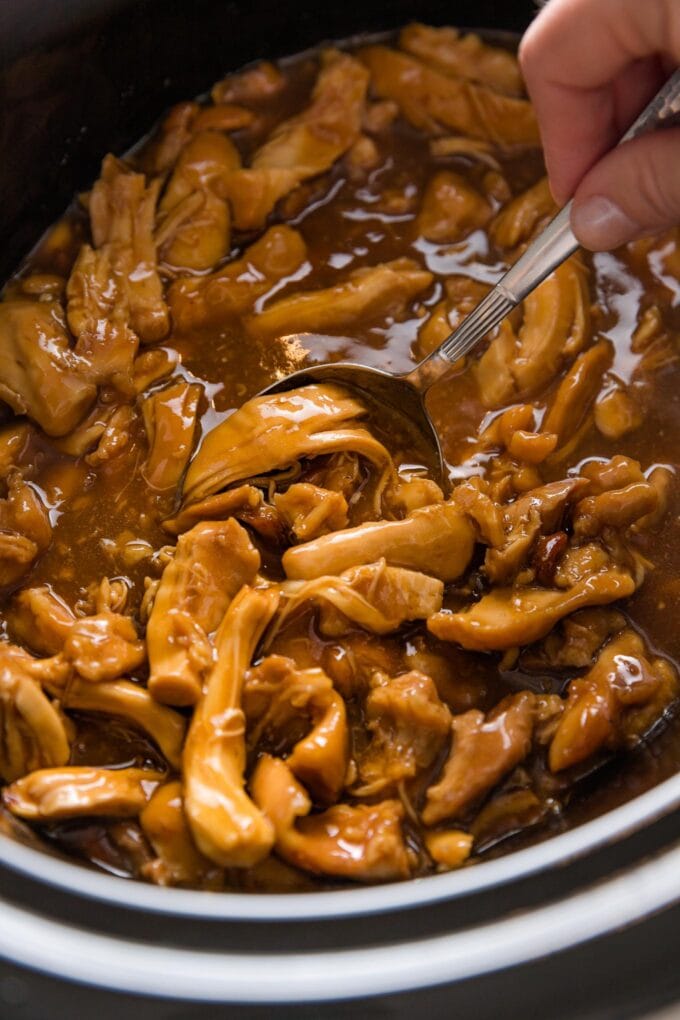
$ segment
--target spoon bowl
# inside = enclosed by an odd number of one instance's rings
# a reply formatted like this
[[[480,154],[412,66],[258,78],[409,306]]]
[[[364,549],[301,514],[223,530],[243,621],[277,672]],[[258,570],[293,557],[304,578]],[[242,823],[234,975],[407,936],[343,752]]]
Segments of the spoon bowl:
[[[314,383],[332,383],[357,391],[374,406],[387,408],[391,414],[396,414],[402,418],[410,431],[415,432],[426,455],[428,469],[445,492],[449,487],[448,474],[438,433],[431,420],[421,393],[411,380],[412,373],[396,375],[380,369],[347,362],[337,362],[310,366],[294,372],[263,390],[261,395],[279,393]],[[305,335],[301,333],[300,339],[304,346]]]

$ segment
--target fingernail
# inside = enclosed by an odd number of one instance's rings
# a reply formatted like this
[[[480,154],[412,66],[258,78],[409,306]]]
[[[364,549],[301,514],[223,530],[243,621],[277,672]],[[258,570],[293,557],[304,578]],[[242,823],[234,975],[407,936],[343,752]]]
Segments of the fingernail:
[[[583,246],[593,251],[614,249],[636,237],[640,231],[640,225],[634,221],[614,202],[605,196],[594,195],[575,204],[571,213],[571,224],[574,234]]]

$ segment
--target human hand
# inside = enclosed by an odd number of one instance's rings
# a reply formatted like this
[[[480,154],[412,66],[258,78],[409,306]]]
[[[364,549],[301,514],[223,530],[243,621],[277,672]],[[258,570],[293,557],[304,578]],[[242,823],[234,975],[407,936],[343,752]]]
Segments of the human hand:
[[[612,148],[680,61],[680,0],[550,0],[526,32],[520,47],[520,63],[540,125],[551,189],[560,206],[573,196],[572,227],[581,245],[592,250],[607,250],[680,223],[680,127],[655,131]]]

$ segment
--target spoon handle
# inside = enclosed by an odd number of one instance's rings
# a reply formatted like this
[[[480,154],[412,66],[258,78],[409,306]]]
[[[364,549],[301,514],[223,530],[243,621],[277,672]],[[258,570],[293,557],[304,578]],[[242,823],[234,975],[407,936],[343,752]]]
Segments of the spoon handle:
[[[570,227],[571,200],[570,200],[529,246],[489,293],[440,346],[413,370],[406,378],[423,393],[454,364],[504,319],[511,310],[521,301],[558,266],[577,250],[578,243]],[[680,70],[677,70],[645,108],[620,140],[620,144],[654,128],[671,126],[680,120]]]

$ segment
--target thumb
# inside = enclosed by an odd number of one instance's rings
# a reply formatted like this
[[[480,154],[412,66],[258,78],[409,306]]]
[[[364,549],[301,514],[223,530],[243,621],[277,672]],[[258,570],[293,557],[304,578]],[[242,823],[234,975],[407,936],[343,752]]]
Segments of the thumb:
[[[680,223],[680,128],[656,131],[625,143],[606,154],[584,177],[574,195],[571,224],[576,237],[583,246],[593,251],[610,250],[639,237],[656,233]]]

